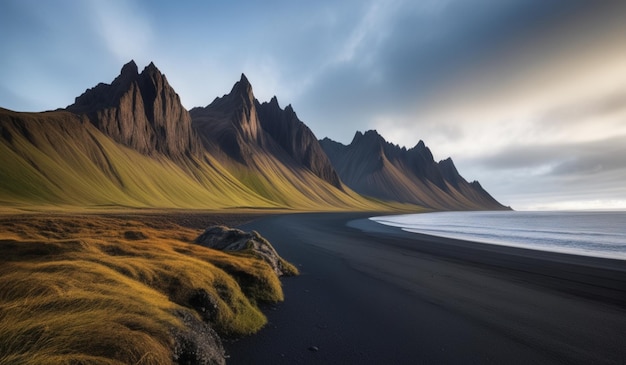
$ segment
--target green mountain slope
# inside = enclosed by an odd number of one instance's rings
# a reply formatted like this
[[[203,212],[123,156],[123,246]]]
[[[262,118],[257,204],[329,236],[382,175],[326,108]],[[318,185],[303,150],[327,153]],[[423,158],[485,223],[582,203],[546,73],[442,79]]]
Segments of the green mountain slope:
[[[38,113],[17,113],[0,108],[0,202],[5,205],[113,206],[180,208],[219,208],[249,206],[265,208],[279,205],[260,196],[235,179],[231,174],[208,155],[188,160],[185,165],[177,164],[163,155],[146,156],[112,141],[87,121],[72,113],[61,111]]]
[[[370,210],[405,209],[415,211],[427,207],[431,209],[484,209],[503,208],[476,183],[468,183],[459,175],[451,161],[435,164],[428,150],[416,148],[406,151],[391,147],[370,132],[359,146],[344,146],[325,139],[320,143],[310,129],[299,119],[291,106],[282,109],[275,97],[268,103],[260,103],[255,98],[250,84],[244,74],[230,92],[205,107],[186,110],[165,76],[151,63],[140,72],[132,60],[122,67],[120,74],[109,84],[101,83],[87,90],[65,109],[39,113],[21,113],[0,108],[0,207],[163,208],[210,209],[244,208],[310,210]]]

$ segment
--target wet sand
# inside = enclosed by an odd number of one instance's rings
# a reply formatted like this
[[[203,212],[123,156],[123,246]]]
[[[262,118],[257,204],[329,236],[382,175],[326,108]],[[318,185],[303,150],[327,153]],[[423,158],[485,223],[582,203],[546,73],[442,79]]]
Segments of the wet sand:
[[[580,364],[626,364],[626,262],[527,250],[468,242],[409,233],[366,220],[371,214],[339,214],[296,214],[265,217],[244,225],[243,229],[254,229],[270,240],[282,256],[299,267],[302,276],[283,279],[286,302],[264,308],[270,322],[262,331],[251,337],[225,343],[232,364],[364,363],[441,364],[546,364],[557,363]]]

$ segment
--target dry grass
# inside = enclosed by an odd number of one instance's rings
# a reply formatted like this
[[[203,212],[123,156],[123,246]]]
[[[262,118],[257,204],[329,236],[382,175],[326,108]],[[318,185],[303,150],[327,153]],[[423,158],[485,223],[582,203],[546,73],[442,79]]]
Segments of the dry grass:
[[[155,227],[143,222],[119,218],[96,216],[77,217],[67,216],[46,217],[25,215],[0,218],[0,364],[96,363],[111,364],[167,364],[172,362],[176,345],[173,334],[184,326],[179,313],[188,313],[207,322],[222,335],[236,336],[254,333],[266,323],[266,319],[255,304],[260,301],[282,301],[283,297],[280,282],[267,263],[244,254],[230,255],[190,243],[201,231],[172,224],[165,224]]]

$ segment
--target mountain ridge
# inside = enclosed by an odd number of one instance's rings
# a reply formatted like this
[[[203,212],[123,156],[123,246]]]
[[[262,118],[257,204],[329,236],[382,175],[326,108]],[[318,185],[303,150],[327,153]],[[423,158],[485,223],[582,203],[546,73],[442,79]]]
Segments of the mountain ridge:
[[[265,198],[279,201],[289,206],[289,201],[294,199],[315,206],[317,201],[331,206],[344,204],[362,206],[365,202],[353,192],[346,189],[341,183],[313,133],[296,116],[292,108],[280,109],[276,97],[273,102],[261,104],[254,96],[252,87],[243,73],[240,80],[235,84],[230,93],[217,98],[209,105],[191,109],[192,124],[207,151],[216,156],[225,166],[229,166],[243,183],[257,191]]]
[[[319,140],[298,116],[291,105],[281,108],[275,95],[269,102],[259,103],[247,78],[243,73],[229,93],[214,99],[210,104],[187,111],[165,76],[152,62],[140,72],[135,62],[130,60],[110,84],[99,83],[76,98],[73,104],[53,112],[21,113],[0,108],[0,155],[0,201],[10,204],[41,204],[45,205],[204,208],[250,207],[307,210],[333,210],[444,209],[469,209],[502,208],[486,198],[487,194],[478,183],[467,183],[458,173],[452,161],[435,163],[429,150],[421,140],[413,149],[401,148],[386,141],[376,132],[357,133],[351,145],[373,159],[366,160],[355,158],[338,163],[337,158],[351,148],[327,139]],[[386,186],[389,193],[381,195],[376,186]]]
[[[330,161],[324,152],[316,137],[306,124],[300,120],[290,104],[281,110],[276,95],[268,102],[260,103],[255,99],[256,108],[258,112],[262,128],[270,134],[278,144],[290,154],[290,156],[310,170],[316,175],[339,189],[343,189],[340,179]]]
[[[476,182],[468,183],[458,172],[451,157],[436,163],[431,152],[421,139],[414,147],[408,149],[388,142],[376,130],[369,130],[364,133],[357,131],[350,144],[345,145],[327,138],[320,140],[321,145],[344,183],[358,193],[378,199],[407,202],[438,210],[500,209],[510,209],[499,203]]]
[[[94,87],[86,90],[83,94],[76,98],[74,103],[65,109],[76,114],[86,114],[94,125],[117,142],[134,149],[143,154],[162,153],[174,158],[196,156],[200,154],[199,141],[192,131],[190,114],[182,105],[179,96],[169,84],[166,78],[152,62],[139,74],[136,62],[132,60],[123,66],[120,73],[111,84],[100,83]]]

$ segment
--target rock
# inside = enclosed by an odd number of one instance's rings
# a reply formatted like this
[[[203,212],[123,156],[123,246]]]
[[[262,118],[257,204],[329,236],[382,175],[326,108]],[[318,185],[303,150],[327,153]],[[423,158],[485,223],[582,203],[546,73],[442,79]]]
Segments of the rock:
[[[195,289],[190,295],[188,299],[188,304],[198,312],[206,322],[213,322],[216,318],[218,311],[218,307],[217,300],[210,295],[206,290],[202,289]]]
[[[125,231],[124,234],[124,238],[130,240],[143,240],[148,238],[143,232],[139,231]]]
[[[192,364],[196,365],[225,364],[226,355],[221,341],[216,332],[207,324],[196,318],[189,310],[176,310],[176,314],[185,325],[181,328],[172,329],[172,335],[175,343],[174,350],[174,362],[178,364]]]
[[[255,231],[247,232],[222,226],[214,226],[206,229],[194,242],[203,246],[210,248],[228,252],[229,251],[238,252],[247,251],[268,263],[278,276],[289,275],[294,274],[292,269],[287,267],[288,264],[281,258],[270,243]]]
[[[315,352],[319,351],[319,348],[316,346],[311,346],[307,349],[313,352]]]

